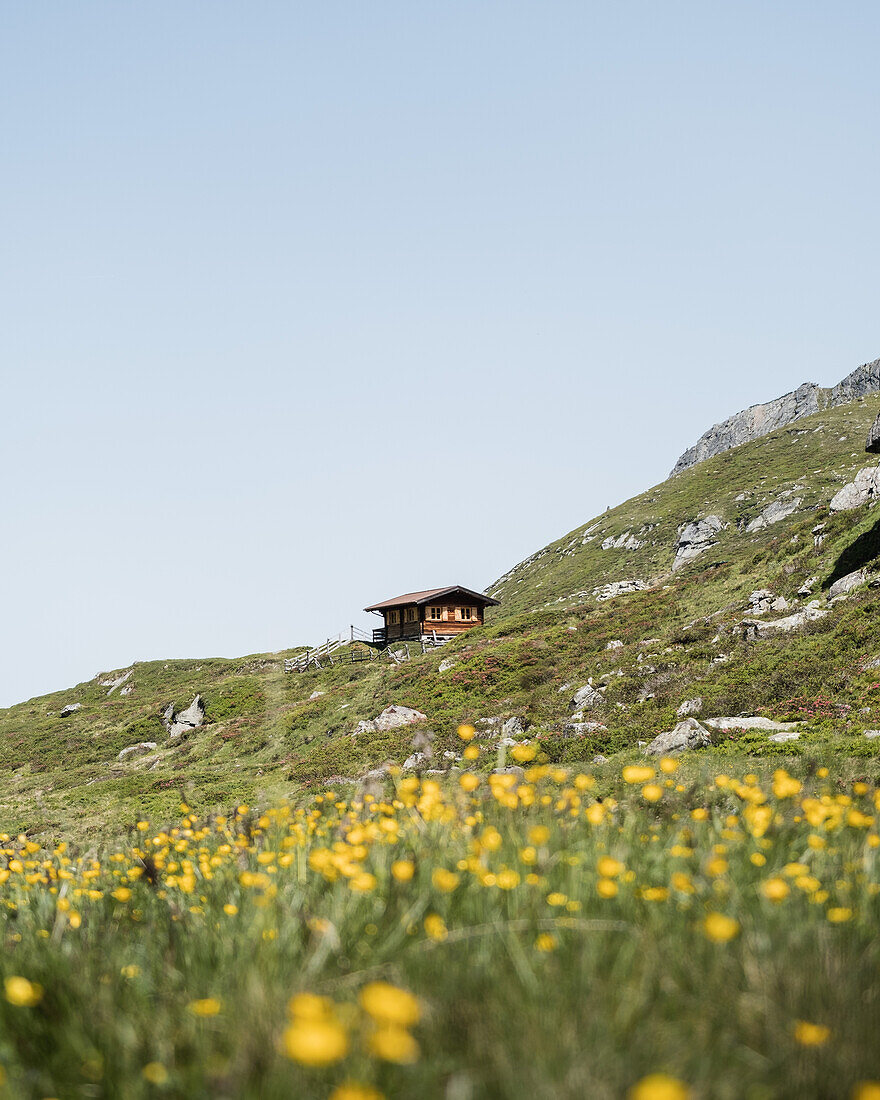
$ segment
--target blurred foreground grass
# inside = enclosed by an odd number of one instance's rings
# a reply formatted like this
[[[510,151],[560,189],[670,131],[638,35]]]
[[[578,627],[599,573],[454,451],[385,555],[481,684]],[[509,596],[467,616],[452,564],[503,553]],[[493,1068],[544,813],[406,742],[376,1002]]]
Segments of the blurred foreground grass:
[[[677,1100],[684,1098],[854,1097],[875,1100],[880,1090],[880,907],[880,793],[805,764],[799,776],[771,766],[719,775],[700,764],[666,761],[626,766],[611,795],[597,801],[592,775],[544,766],[492,777],[468,771],[455,780],[396,776],[376,797],[330,790],[299,803],[200,818],[184,805],[176,823],[139,821],[127,840],[90,849],[59,844],[49,851],[23,837],[0,836],[3,937],[0,1048],[5,1094],[14,1097],[241,1097],[355,1100],[407,1097],[578,1097]]]

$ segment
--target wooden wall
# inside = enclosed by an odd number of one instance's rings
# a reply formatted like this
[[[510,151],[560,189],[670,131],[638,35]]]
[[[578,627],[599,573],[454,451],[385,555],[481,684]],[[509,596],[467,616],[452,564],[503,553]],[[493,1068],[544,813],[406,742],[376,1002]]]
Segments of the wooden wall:
[[[433,630],[439,635],[451,635],[461,633],[483,623],[483,609],[479,606],[439,601],[437,603],[418,607],[418,621],[406,621],[407,608],[403,607],[383,610],[383,615],[385,622],[387,640],[395,640],[418,637],[422,634],[430,635]],[[472,619],[468,620],[456,616],[463,606],[471,606]],[[441,619],[433,619],[429,617],[430,607],[439,607],[441,611]],[[395,623],[389,622],[392,610],[397,612],[399,621]]]

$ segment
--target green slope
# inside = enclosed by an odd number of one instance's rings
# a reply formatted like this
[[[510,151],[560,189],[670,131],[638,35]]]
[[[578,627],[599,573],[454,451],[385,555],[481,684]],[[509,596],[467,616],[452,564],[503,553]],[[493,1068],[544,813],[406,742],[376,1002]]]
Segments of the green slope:
[[[503,602],[485,625],[446,647],[402,663],[345,663],[300,675],[283,673],[283,655],[135,664],[124,696],[95,680],[0,712],[0,829],[86,834],[145,816],[171,817],[182,794],[196,807],[266,800],[332,778],[355,778],[377,763],[404,760],[411,751],[412,729],[354,736],[355,725],[395,703],[423,710],[436,734],[435,755],[461,750],[454,731],[459,721],[517,714],[531,722],[550,761],[590,761],[596,753],[636,756],[639,742],[672,725],[681,700],[700,694],[707,714],[760,713],[810,719],[798,743],[778,746],[755,732],[720,736],[710,753],[837,755],[854,774],[877,774],[879,742],[863,738],[862,731],[880,723],[880,671],[868,667],[880,653],[880,592],[866,585],[802,631],[756,642],[740,637],[750,591],[767,587],[801,609],[797,591],[807,577],[818,576],[817,597],[837,577],[872,561],[880,551],[879,514],[870,507],[829,517],[829,498],[871,459],[861,449],[877,403],[862,402],[823,412],[695,467],[585,524],[515,568],[491,589]],[[670,573],[678,527],[712,513],[727,522],[714,547],[676,573]],[[591,676],[605,698],[590,717],[607,727],[578,738],[564,731],[571,693]],[[198,692],[206,704],[205,726],[172,744],[160,719],[168,704],[184,708]],[[793,515],[763,530],[749,534],[743,527],[785,490],[802,501]],[[636,578],[651,587],[601,603],[592,593],[603,584]],[[121,749],[141,741],[158,744],[145,759],[116,760]],[[601,542],[630,532],[646,544],[636,549],[601,549]],[[62,706],[78,702],[82,708],[61,719]],[[826,524],[819,548],[811,529]]]

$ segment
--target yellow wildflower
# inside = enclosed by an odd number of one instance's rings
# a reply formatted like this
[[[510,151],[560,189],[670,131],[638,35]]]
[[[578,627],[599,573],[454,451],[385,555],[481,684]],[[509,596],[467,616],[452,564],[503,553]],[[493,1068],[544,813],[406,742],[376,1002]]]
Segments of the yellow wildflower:
[[[43,991],[40,985],[20,976],[12,976],[5,979],[4,984],[6,1001],[11,1004],[20,1007],[32,1007],[39,1003],[43,995]]]
[[[370,1052],[381,1060],[398,1064],[410,1064],[417,1061],[420,1052],[418,1043],[405,1028],[390,1025],[380,1027],[371,1034],[368,1044]]]
[[[821,1046],[827,1042],[831,1034],[830,1027],[800,1020],[795,1022],[794,1031],[794,1037],[797,1043],[804,1046]]]
[[[717,943],[725,943],[736,937],[740,929],[740,925],[735,919],[716,912],[709,912],[703,923],[703,927],[706,937]]]
[[[761,891],[765,898],[775,903],[781,902],[788,896],[790,889],[788,885],[782,878],[775,877],[765,881],[761,886]]]
[[[631,784],[645,783],[654,777],[655,773],[654,769],[645,765],[631,765],[624,767],[622,773],[622,777],[626,783]]]
[[[649,1075],[641,1080],[628,1091],[628,1100],[687,1100],[691,1094],[689,1088],[681,1081],[665,1074],[659,1073]]]
[[[219,1014],[222,1006],[220,999],[210,997],[192,1001],[188,1006],[190,1012],[197,1016],[205,1018],[215,1016]]]
[[[161,1062],[151,1062],[144,1065],[141,1072],[144,1079],[150,1083],[159,1086],[165,1085],[169,1079],[169,1074],[167,1069]]]
[[[414,863],[409,860],[397,860],[391,864],[391,873],[394,879],[399,882],[409,882],[413,877],[415,869]]]
[[[348,1034],[338,1020],[331,1016],[319,1019],[296,1018],[283,1034],[283,1051],[288,1058],[303,1065],[317,1067],[330,1065],[344,1058],[348,1051]]]
[[[417,1023],[421,1014],[418,1000],[409,992],[382,981],[374,981],[361,988],[359,999],[362,1008],[375,1020],[387,1025],[394,1025],[400,1027],[410,1027]]]

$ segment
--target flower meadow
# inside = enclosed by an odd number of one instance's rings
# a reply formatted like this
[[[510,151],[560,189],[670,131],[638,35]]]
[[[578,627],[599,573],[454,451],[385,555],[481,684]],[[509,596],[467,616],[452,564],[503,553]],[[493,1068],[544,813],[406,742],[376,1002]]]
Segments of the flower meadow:
[[[880,793],[865,782],[840,783],[825,767],[718,774],[700,764],[670,759],[627,765],[613,781],[524,759],[523,767],[485,775],[473,746],[468,746],[469,771],[443,777],[393,773],[380,791],[328,789],[305,800],[201,815],[184,803],[175,822],[138,821],[125,841],[82,846],[0,834],[0,892],[3,944],[0,984],[0,1095],[14,1097],[285,1097],[351,1100],[409,1097],[627,1097],[631,1100],[804,1097],[880,1098]]]

